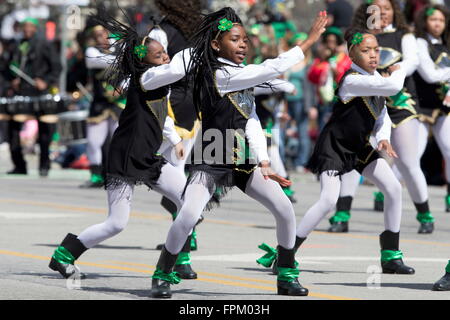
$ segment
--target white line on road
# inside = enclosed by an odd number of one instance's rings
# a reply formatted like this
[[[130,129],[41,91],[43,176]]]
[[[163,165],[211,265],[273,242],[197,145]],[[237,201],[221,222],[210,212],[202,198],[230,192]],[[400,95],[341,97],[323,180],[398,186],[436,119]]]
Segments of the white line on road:
[[[381,257],[371,256],[304,256],[296,256],[297,260],[302,264],[328,264],[327,261],[331,262],[334,261],[379,261]],[[263,256],[262,252],[258,254],[254,253],[250,253],[246,254],[217,255],[200,256],[192,255],[191,259],[194,261],[219,261],[236,262],[234,261],[243,262],[255,262],[259,258]],[[432,258],[410,257],[405,257],[404,260],[414,262],[424,262],[447,263],[449,260],[449,258]]]

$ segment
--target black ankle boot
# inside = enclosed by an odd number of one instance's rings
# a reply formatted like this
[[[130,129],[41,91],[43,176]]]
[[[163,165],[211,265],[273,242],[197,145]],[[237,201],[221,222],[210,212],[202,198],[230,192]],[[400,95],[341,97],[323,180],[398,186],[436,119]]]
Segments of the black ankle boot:
[[[432,222],[428,223],[421,223],[419,228],[418,231],[419,234],[431,234],[434,230],[434,223]]]
[[[75,276],[81,279],[86,278],[85,274],[81,273],[78,268],[74,264],[75,260],[77,260],[87,249],[81,242],[76,235],[69,233],[64,239],[60,246],[56,249],[50,261],[49,268],[60,273],[65,279]]]
[[[328,232],[335,233],[347,233],[349,229],[348,224],[349,226],[348,221],[344,222],[336,222],[331,224],[328,230]]]
[[[104,177],[103,170],[101,165],[91,165],[90,167],[91,179],[87,181],[81,185],[79,187],[83,189],[96,188],[103,188],[104,186]]]
[[[192,269],[191,264],[190,258],[191,244],[192,236],[189,236],[186,241],[180,253],[177,258],[177,260],[174,267],[174,271],[178,273],[179,277],[182,279],[197,279],[197,273]]]
[[[450,273],[448,272],[446,272],[444,276],[435,283],[434,284],[432,290],[435,291],[450,291]]]
[[[296,240],[294,246],[294,258],[295,260],[295,255],[297,252],[302,243],[306,240],[306,238],[302,238],[296,237]],[[278,259],[276,258],[272,266],[272,272],[274,275],[278,275],[277,263]],[[297,264],[294,260],[295,267],[297,267]]]
[[[295,248],[289,250],[279,246],[277,248],[278,255],[277,264],[278,273],[277,282],[277,291],[278,295],[299,296],[307,296],[309,292],[308,289],[305,288],[299,283],[298,278],[299,271],[295,266]]]
[[[170,254],[164,246],[161,252],[154,275],[152,277],[152,281],[151,296],[154,298],[171,298],[172,294],[170,284],[174,284],[179,283],[179,279],[172,271],[176,261],[178,255],[174,255]]]
[[[374,203],[374,211],[383,212],[384,210],[384,196],[382,192],[375,192],[374,195],[375,196]]]
[[[414,269],[404,264],[402,259],[403,255],[399,248],[399,233],[400,232],[396,233],[386,230],[380,236],[381,256],[381,260],[382,272],[386,274],[412,274],[416,273]]]

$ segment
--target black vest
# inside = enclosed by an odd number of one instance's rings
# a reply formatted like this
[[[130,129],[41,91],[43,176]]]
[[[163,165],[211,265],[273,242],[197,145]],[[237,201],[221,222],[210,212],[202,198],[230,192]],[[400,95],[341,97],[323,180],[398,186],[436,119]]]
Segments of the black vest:
[[[221,97],[217,89],[218,88],[214,88],[214,97],[203,99],[202,106],[202,130],[203,137],[202,141],[203,159],[202,163],[217,165],[222,165],[235,168],[238,166],[255,165],[256,161],[250,152],[248,141],[245,135],[245,128],[255,102],[254,101],[253,88],[235,92],[228,93]],[[222,140],[223,144],[221,150],[213,150],[212,146],[215,140],[210,137],[215,135]],[[199,163],[196,152],[194,153],[195,163]],[[222,152],[222,156],[218,155],[216,151]],[[212,159],[207,156],[212,155]]]
[[[171,85],[170,103],[174,114],[175,125],[189,131],[193,130],[195,121],[197,117],[192,95],[193,88],[193,84],[189,84],[185,77]],[[167,34],[168,44],[167,52],[171,60],[175,54],[189,47],[189,43],[181,32],[167,20],[163,20],[159,25],[162,30]]]
[[[448,109],[443,104],[446,93],[443,83],[428,83],[420,76],[419,72],[415,72],[413,76],[415,81],[422,114],[431,115],[433,109]],[[431,59],[435,62],[437,68],[441,68],[450,67],[450,50],[445,45],[439,44],[429,44],[429,51]]]
[[[336,123],[342,130],[342,138],[346,137],[346,143],[351,148],[358,149],[365,145],[361,142],[368,141],[371,134],[374,128],[375,124],[383,109],[385,104],[385,97],[372,96],[370,97],[355,97],[345,102],[338,98],[333,107],[332,115],[329,122]],[[360,74],[350,68],[343,76],[336,90],[336,96],[338,96],[339,89],[346,77],[351,74]]]
[[[380,63],[378,71],[383,71],[388,67],[398,62],[402,61],[403,57],[402,50],[402,39],[405,33],[399,30],[392,32],[388,32],[376,35],[380,48]],[[398,97],[402,94],[400,93],[395,96],[387,98],[387,105],[391,113],[392,109],[403,109],[415,114],[416,110],[419,106],[417,95],[416,86],[413,77],[411,76],[405,78],[403,93],[402,97]]]
[[[157,154],[163,139],[162,133],[167,114],[167,101],[168,87],[164,87],[149,91],[145,91],[136,81],[130,81],[130,85],[128,90],[126,107],[120,116],[119,125],[113,135],[109,151],[107,173],[119,177],[126,177],[130,183],[136,183],[140,181],[148,184],[159,176],[161,161],[161,157]]]

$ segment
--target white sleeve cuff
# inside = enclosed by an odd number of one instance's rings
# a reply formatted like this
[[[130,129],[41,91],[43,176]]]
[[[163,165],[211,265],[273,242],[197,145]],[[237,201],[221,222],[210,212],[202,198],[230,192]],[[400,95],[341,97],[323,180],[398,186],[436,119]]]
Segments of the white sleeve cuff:
[[[177,144],[182,141],[182,138],[180,137],[176,131],[173,119],[168,116],[167,115],[163,130],[163,135],[173,146]]]

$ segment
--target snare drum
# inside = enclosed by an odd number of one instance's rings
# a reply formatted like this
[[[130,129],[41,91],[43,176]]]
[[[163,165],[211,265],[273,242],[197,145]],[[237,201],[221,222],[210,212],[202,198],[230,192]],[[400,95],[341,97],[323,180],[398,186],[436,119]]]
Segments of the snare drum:
[[[7,108],[10,99],[6,97],[1,97],[0,100],[0,121],[3,120],[8,120],[10,119],[10,115],[8,113]]]
[[[84,110],[79,111],[71,111],[58,114],[59,120],[57,124],[57,131],[60,136],[60,144],[65,145],[70,145],[86,143],[87,141],[87,124],[86,120],[88,116],[89,112]]]
[[[9,114],[12,115],[33,115],[34,113],[35,105],[34,107],[35,101],[35,100],[28,96],[15,96],[10,99],[9,104],[7,108]]]
[[[65,111],[65,99],[63,99],[63,97],[59,95],[55,95],[47,94],[48,95],[39,96],[38,99],[38,107],[37,113],[40,115],[54,115],[59,113]]]

